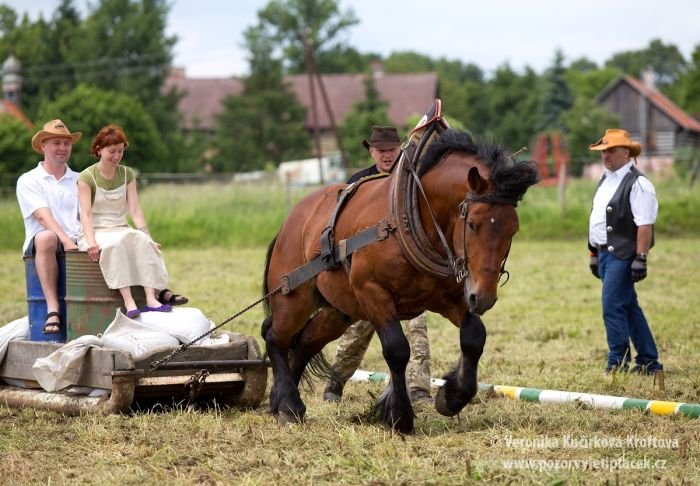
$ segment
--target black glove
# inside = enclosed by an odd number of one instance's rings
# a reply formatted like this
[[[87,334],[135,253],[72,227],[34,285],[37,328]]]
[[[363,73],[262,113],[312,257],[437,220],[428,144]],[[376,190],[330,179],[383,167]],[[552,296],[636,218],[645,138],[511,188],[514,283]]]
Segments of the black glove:
[[[600,279],[599,271],[598,266],[598,258],[597,254],[592,254],[591,252],[590,258],[589,265],[591,272],[595,277]]]
[[[647,259],[646,255],[642,254],[638,254],[633,262],[631,266],[631,277],[634,283],[643,280],[647,275]]]

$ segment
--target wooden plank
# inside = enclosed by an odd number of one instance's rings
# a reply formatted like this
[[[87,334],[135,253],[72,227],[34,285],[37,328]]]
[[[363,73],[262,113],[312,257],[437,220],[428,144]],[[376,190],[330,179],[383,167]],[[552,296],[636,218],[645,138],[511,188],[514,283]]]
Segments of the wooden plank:
[[[112,349],[91,348],[86,354],[81,367],[79,378],[74,385],[98,388],[111,389],[111,372],[117,370],[134,370],[134,364],[130,354],[126,352]],[[4,361],[0,367],[0,376],[15,379],[35,381],[32,368],[36,359],[46,357],[64,345],[61,344],[17,340],[8,342],[8,350]]]
[[[173,385],[182,385],[186,383],[191,379],[191,375],[179,375],[175,376],[147,377],[138,379],[136,383],[137,391],[139,387],[146,386]],[[214,373],[206,376],[205,384],[236,382],[245,381],[243,375],[239,373]]]
[[[178,362],[220,360],[248,359],[248,345],[247,341],[244,337],[243,339],[236,339],[229,343],[212,346],[193,346],[175,356],[171,361]],[[161,348],[140,357],[135,360],[135,368],[149,371],[149,365],[154,361],[162,358],[171,353],[174,348]]]
[[[158,376],[182,373],[182,371],[158,371],[154,374],[148,373],[150,363],[169,354],[174,348],[169,347],[156,350],[135,360],[127,351],[99,348],[91,348],[86,354],[80,370],[80,374],[75,386],[83,386],[96,388],[111,389],[111,372],[116,371],[145,370],[147,375]],[[46,357],[64,345],[64,344],[18,340],[9,342],[6,358],[0,365],[0,376],[16,380],[26,380],[30,386],[36,383],[32,370],[35,359]],[[232,360],[248,360],[250,355],[248,336],[236,333],[228,333],[231,339],[229,343],[207,347],[193,346],[173,358],[173,362]]]

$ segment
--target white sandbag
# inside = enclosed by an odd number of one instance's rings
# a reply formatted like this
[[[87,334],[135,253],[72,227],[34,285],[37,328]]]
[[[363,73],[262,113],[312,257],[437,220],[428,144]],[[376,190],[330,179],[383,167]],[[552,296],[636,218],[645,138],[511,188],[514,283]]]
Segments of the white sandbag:
[[[4,359],[10,340],[19,339],[27,339],[29,336],[29,324],[28,315],[11,322],[0,328],[0,364]]]
[[[150,329],[165,332],[176,338],[183,344],[189,343],[209,330],[214,325],[205,316],[200,309],[192,307],[176,307],[170,312],[143,312],[135,319]]]
[[[33,374],[44,390],[51,392],[60,390],[76,383],[80,373],[80,369],[85,355],[90,348],[102,346],[101,339],[95,336],[86,335],[78,338],[66,344],[46,357],[37,359],[32,367]]]
[[[180,343],[178,339],[165,332],[155,329],[153,329],[137,319],[131,319],[117,309],[114,320],[110,324],[102,335],[102,340],[105,348],[122,350],[131,353],[132,357],[136,358],[149,353],[155,349],[165,347],[177,347]]]
[[[129,332],[124,331],[107,335],[103,335],[102,339],[105,347],[111,349],[116,349],[126,351],[130,353],[134,359],[138,358],[149,353],[158,348],[167,347],[176,347],[181,344],[177,339],[164,332],[143,330],[137,330]]]

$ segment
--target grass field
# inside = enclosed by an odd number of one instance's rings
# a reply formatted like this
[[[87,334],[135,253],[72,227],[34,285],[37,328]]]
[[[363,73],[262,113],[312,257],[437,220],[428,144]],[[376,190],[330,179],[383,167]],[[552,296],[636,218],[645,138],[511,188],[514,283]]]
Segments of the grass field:
[[[314,388],[303,393],[308,409],[306,425],[279,427],[263,406],[253,411],[226,410],[196,411],[175,408],[164,412],[102,417],[67,417],[50,412],[0,408],[0,484],[460,484],[483,481],[522,484],[691,484],[700,482],[700,420],[680,416],[662,417],[634,411],[590,410],[574,405],[539,405],[481,394],[455,418],[443,418],[430,405],[417,408],[416,435],[404,437],[365,421],[365,414],[382,385],[350,382],[339,406],[321,401],[322,382]],[[700,304],[700,238],[660,238],[650,255],[649,278],[638,285],[639,298],[655,334],[666,373],[666,392],[660,392],[648,377],[618,375],[613,379],[603,376],[606,347],[599,300],[600,283],[589,274],[585,245],[581,241],[531,240],[517,236],[508,263],[511,279],[500,291],[499,303],[483,317],[489,334],[480,367],[480,382],[700,403]],[[164,251],[172,279],[172,288],[189,296],[191,305],[201,308],[210,319],[219,323],[259,297],[265,247],[214,246],[203,249],[166,247]],[[0,251],[0,323],[26,314],[23,267],[18,251]],[[429,315],[433,376],[441,377],[457,359],[457,330],[439,316]],[[258,306],[225,328],[258,337],[263,310]],[[376,339],[366,357],[362,369],[386,371]]]

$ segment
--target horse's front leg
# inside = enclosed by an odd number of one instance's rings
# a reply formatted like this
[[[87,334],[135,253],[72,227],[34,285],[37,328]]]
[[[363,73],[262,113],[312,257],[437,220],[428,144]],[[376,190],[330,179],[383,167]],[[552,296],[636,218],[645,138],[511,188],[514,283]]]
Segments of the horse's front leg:
[[[445,382],[438,392],[435,402],[437,411],[441,414],[447,416],[453,416],[460,412],[465,405],[476,395],[478,387],[477,373],[478,363],[482,354],[486,339],[486,330],[479,316],[475,314],[467,313],[460,326],[460,341],[461,355],[457,366],[444,377]]]
[[[399,321],[395,320],[379,326],[377,330],[382,346],[383,355],[390,371],[391,380],[389,384],[375,406],[375,413],[379,415],[384,424],[402,433],[412,433],[414,429],[414,415],[406,384],[405,372],[410,356],[410,348]]]

